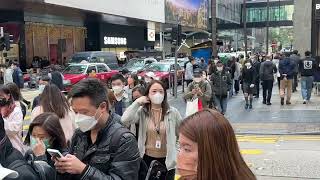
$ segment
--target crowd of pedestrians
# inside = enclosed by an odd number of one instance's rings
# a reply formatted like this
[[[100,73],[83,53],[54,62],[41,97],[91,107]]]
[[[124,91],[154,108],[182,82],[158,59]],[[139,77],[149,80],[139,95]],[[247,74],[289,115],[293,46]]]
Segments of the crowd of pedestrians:
[[[254,109],[253,98],[259,99],[262,90],[262,103],[269,106],[272,105],[273,87],[276,83],[278,84],[280,100],[280,105],[290,105],[292,93],[297,92],[298,82],[301,81],[301,92],[303,104],[309,103],[311,98],[312,90],[316,83],[320,81],[320,71],[319,67],[320,57],[317,61],[312,57],[311,52],[306,51],[303,59],[296,50],[291,53],[278,53],[267,55],[262,53],[250,56],[245,59],[242,54],[238,58],[232,57],[225,63],[221,62],[219,57],[209,60],[207,69],[203,72],[209,75],[205,78],[212,88],[203,88],[203,83],[201,79],[198,75],[199,67],[203,67],[200,61],[200,65],[196,66],[195,60],[191,57],[185,71],[188,86],[184,97],[186,101],[192,101],[196,98],[205,107],[215,108],[223,114],[226,114],[228,99],[237,94],[242,90],[245,102],[244,109]],[[190,80],[192,75],[193,81]],[[202,87],[198,88],[200,84]],[[191,104],[195,107],[197,105]]]
[[[262,103],[268,105],[272,104],[271,100],[274,83],[277,78],[279,84],[281,104],[291,105],[291,95],[300,79],[303,104],[310,102],[314,78],[319,62],[312,58],[310,52],[305,53],[306,58],[300,58],[296,51],[294,55],[286,54],[266,55],[260,54],[246,58],[231,58],[229,63],[223,63],[218,57],[212,58],[207,67],[203,59],[198,65],[194,58],[190,57],[190,62],[186,63],[185,75],[188,86],[183,98],[186,102],[195,101],[199,110],[184,119],[177,109],[169,104],[167,90],[164,84],[160,81],[153,79],[151,73],[148,82],[142,82],[136,75],[128,73],[114,75],[110,81],[110,89],[106,84],[95,78],[89,78],[81,81],[73,86],[67,97],[61,92],[61,74],[54,69],[47,75],[43,75],[39,82],[39,94],[33,101],[30,126],[26,137],[22,138],[23,121],[26,110],[18,83],[8,82],[0,87],[0,147],[3,153],[0,154],[0,163],[3,167],[17,171],[20,175],[18,179],[43,179],[43,175],[51,179],[113,179],[130,180],[161,179],[173,180],[175,177],[181,180],[226,179],[241,179],[256,180],[255,176],[246,164],[241,156],[234,132],[229,122],[224,116],[227,112],[227,103],[229,98],[243,91],[244,97],[244,109],[254,109],[253,98],[259,98],[260,89],[262,84]],[[36,164],[40,161],[47,164]]]

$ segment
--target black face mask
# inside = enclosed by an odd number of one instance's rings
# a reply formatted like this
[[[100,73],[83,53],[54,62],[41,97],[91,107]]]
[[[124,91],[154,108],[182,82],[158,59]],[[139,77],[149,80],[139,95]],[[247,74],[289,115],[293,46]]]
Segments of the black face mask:
[[[11,101],[10,99],[11,99],[10,97],[8,101],[6,98],[2,97],[0,99],[0,107],[1,107],[5,106],[10,105]]]

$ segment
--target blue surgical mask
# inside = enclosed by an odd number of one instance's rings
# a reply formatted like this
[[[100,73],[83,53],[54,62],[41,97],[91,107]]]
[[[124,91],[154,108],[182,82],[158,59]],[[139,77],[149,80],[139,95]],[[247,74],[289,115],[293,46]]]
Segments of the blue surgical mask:
[[[36,145],[38,143],[36,138],[35,138],[32,136],[30,136],[30,146],[32,150]],[[46,149],[50,148],[51,144],[50,146],[50,142],[48,138],[44,138],[46,139],[42,139],[43,144],[44,144]]]

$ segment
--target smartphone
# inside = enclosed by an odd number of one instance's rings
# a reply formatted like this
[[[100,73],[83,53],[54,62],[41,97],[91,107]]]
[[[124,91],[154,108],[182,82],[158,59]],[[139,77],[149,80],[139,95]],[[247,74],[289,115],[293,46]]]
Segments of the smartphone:
[[[47,149],[47,151],[52,157],[57,158],[62,158],[63,156],[60,152],[59,150],[53,149]]]

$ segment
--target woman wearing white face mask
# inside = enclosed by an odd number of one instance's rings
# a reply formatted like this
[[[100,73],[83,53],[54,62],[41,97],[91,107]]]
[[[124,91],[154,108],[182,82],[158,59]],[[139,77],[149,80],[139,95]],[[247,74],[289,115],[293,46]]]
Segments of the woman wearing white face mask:
[[[250,61],[251,60],[246,60],[245,65],[245,66],[242,71],[242,87],[244,94],[245,100],[246,102],[245,109],[252,109],[253,94],[255,93],[256,87],[255,89],[256,76],[257,76],[255,68],[252,65]]]
[[[167,180],[173,180],[175,172],[176,156],[176,142],[177,138],[176,133],[176,129],[179,125],[182,119],[178,110],[170,106],[167,101],[167,93],[165,87],[161,81],[153,80],[146,90],[146,96],[140,97],[130,106],[127,109],[124,113],[121,120],[126,125],[131,125],[129,124],[139,123],[139,128],[138,145],[141,157],[143,157],[148,166],[155,159],[167,167],[168,171]]]

